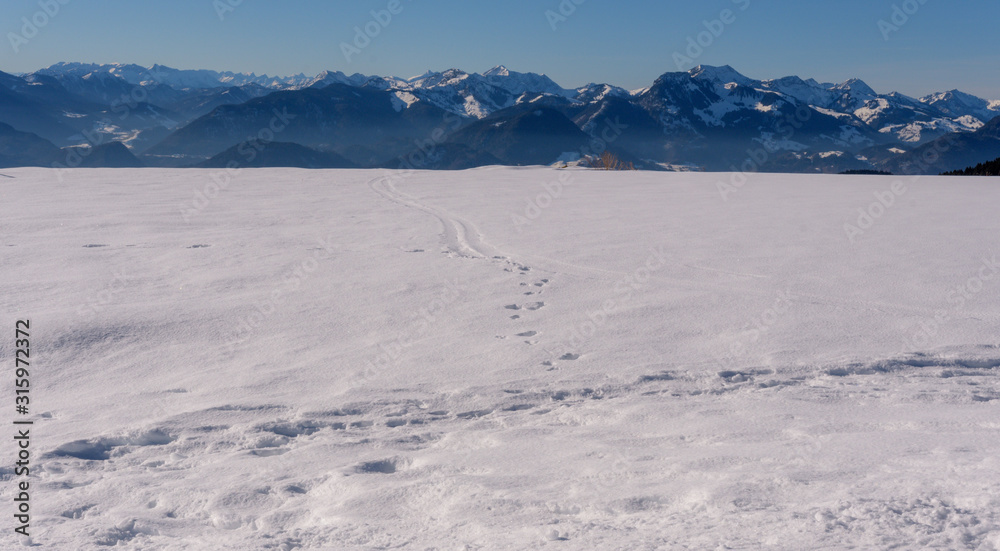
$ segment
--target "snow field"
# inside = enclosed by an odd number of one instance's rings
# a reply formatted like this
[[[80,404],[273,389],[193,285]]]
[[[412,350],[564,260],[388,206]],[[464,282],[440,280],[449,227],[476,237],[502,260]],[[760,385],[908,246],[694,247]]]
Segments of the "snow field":
[[[489,168],[458,172],[244,170],[186,222],[181,211],[213,175],[199,170],[75,170],[13,169],[0,181],[4,312],[32,320],[34,438],[32,543],[55,549],[706,549],[1000,549],[998,517],[1000,279],[989,272],[998,248],[998,189],[990,179],[905,178],[906,192],[853,241],[844,231],[892,178],[754,174],[725,200],[716,185],[730,175],[691,173],[606,173],[538,168]],[[15,476],[4,466],[0,500],[9,503]],[[4,531],[2,545],[27,544]],[[0,357],[12,357],[11,342],[0,342]]]

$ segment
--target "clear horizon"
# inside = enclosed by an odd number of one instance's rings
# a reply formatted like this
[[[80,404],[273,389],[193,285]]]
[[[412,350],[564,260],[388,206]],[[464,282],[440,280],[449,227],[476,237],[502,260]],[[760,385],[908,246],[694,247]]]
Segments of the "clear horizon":
[[[292,5],[250,0],[182,0],[159,4],[111,0],[94,5],[67,0],[13,0],[8,2],[10,17],[2,28],[6,41],[0,56],[0,71],[27,74],[58,62],[159,64],[179,69],[203,69],[284,76],[299,74],[315,75],[327,70],[406,78],[451,67],[477,73],[502,64],[515,71],[545,74],[566,89],[596,81],[632,89],[647,87],[661,74],[703,65],[729,65],[750,78],[764,80],[793,75],[836,83],[859,77],[880,93],[898,92],[917,97],[954,88],[991,100],[1000,99],[1000,39],[990,28],[1000,16],[1000,3],[978,0],[958,6],[930,0],[856,0],[808,6],[786,0],[764,4],[758,0],[715,0],[699,3],[637,1],[613,4],[592,0],[511,1],[499,10],[494,6],[446,0],[427,5],[411,0],[365,0],[346,5],[307,0]]]

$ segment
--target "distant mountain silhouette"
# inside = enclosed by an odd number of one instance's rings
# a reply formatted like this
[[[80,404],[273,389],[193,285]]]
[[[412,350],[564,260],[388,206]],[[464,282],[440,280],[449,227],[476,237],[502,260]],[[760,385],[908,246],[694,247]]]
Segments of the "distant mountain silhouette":
[[[857,78],[836,85],[793,76],[769,80],[752,79],[727,66],[699,66],[687,71],[664,73],[647,88],[630,91],[608,84],[590,84],[574,89],[563,88],[543,74],[519,73],[500,65],[481,74],[452,69],[405,79],[326,71],[314,77],[299,75],[284,77],[204,70],[186,71],[158,65],[60,63],[24,76],[0,72],[0,121],[16,131],[32,134],[56,147],[74,147],[62,157],[90,144],[122,143],[147,166],[197,166],[221,154],[226,162],[305,165],[453,169],[490,164],[522,165],[547,164],[607,149],[624,161],[646,169],[680,165],[718,171],[823,172],[866,170],[932,174],[971,166],[997,156],[990,120],[1000,113],[1000,101],[990,101],[955,90],[914,98],[896,92],[880,93]],[[1,162],[42,165],[44,146],[35,140],[9,140]],[[119,149],[95,150],[86,162],[131,165],[135,163]],[[302,145],[306,151],[281,144],[253,161],[232,148],[278,143]]]
[[[296,143],[280,142],[273,142],[265,144],[257,144],[250,142],[243,142],[195,166],[199,168],[228,168],[292,167],[317,169],[342,168],[356,168],[354,164],[336,153],[319,151]]]
[[[60,151],[54,144],[32,133],[18,131],[8,124],[0,123],[0,167],[33,166],[48,166],[58,158]]]
[[[125,145],[119,142],[111,142],[92,147],[86,146],[63,149],[70,152],[76,151],[82,160],[77,166],[87,168],[97,168],[101,167],[112,168],[136,168],[145,166]],[[74,163],[67,166],[74,166]]]

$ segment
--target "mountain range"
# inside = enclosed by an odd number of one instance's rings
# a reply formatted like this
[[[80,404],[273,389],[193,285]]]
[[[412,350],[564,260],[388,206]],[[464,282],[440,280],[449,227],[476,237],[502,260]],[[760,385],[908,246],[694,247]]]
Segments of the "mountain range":
[[[756,81],[729,67],[700,66],[686,72],[666,72],[648,87],[634,91],[596,82],[574,89],[564,88],[545,75],[521,73],[499,66],[479,74],[453,69],[407,78],[372,76],[335,71],[287,77],[116,64],[59,63],[29,74],[0,73],[0,166],[276,166],[458,169],[492,164],[521,165],[568,163],[607,150],[640,168],[658,170],[679,166],[712,171],[830,172],[873,169],[906,174],[936,174],[990,160],[1000,155],[1000,104],[955,90],[915,98],[896,92],[881,94],[857,78],[838,84],[794,77]]]

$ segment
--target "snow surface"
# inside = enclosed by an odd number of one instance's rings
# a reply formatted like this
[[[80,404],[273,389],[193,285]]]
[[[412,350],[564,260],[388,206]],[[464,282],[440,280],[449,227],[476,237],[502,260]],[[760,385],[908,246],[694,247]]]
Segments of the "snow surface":
[[[11,332],[0,344],[4,365],[12,365],[14,320],[32,319],[32,541],[14,539],[10,521],[15,475],[3,466],[0,499],[8,517],[0,548],[172,550],[551,549],[569,550],[754,549],[1000,549],[1000,279],[993,269],[1000,246],[1000,188],[990,178],[907,178],[887,209],[870,206],[892,189],[894,178],[748,174],[613,172],[535,168],[484,168],[459,172],[242,170],[219,192],[210,170],[6,169],[0,181],[3,322]],[[860,208],[879,213],[851,240],[843,225],[857,223]],[[2,386],[4,404],[14,401],[10,377]]]
[[[929,121],[918,121],[907,124],[887,125],[878,131],[886,134],[894,134],[900,141],[915,144],[919,144],[953,132],[974,132],[985,125],[979,120],[971,116],[964,116],[953,119],[939,118]]]

